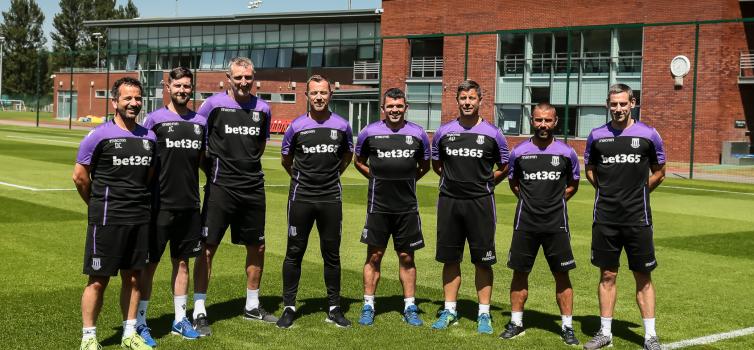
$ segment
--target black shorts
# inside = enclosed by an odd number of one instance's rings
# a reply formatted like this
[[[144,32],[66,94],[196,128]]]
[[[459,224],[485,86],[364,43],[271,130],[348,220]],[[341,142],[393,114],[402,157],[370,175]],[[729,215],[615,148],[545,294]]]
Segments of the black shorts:
[[[342,202],[311,202],[289,201],[288,208],[288,241],[302,241],[305,247],[314,224],[316,222],[321,241],[328,241],[337,242],[337,246],[339,247],[342,231]]]
[[[87,231],[83,268],[83,274],[94,276],[116,276],[119,270],[142,270],[148,261],[148,247],[149,223],[144,224],[122,225],[109,225],[89,224]]]
[[[570,243],[570,234],[564,231],[547,233],[529,232],[514,230],[511,245],[509,252],[507,266],[514,271],[525,272],[530,272],[534,264],[540,246],[542,246],[544,254],[548,262],[549,267],[552,272],[564,272],[575,268],[576,266]]]
[[[361,242],[375,247],[386,248],[391,234],[393,235],[394,250],[401,252],[411,252],[422,248],[425,246],[422,233],[420,216],[418,212],[410,213],[368,213],[366,217],[365,224],[361,237]]]
[[[154,263],[159,262],[164,252],[169,240],[170,244],[170,255],[172,259],[186,259],[198,256],[201,251],[201,243],[202,233],[201,217],[198,209],[187,209],[183,210],[160,210],[154,214],[153,220],[151,226],[152,231],[149,238],[149,262]]]
[[[205,188],[205,198],[202,216],[204,221],[203,234],[205,243],[212,245],[219,245],[222,240],[226,230],[230,225],[231,231],[231,242],[240,245],[259,245],[264,244],[265,218],[266,207],[264,186],[260,186],[254,189],[244,190],[231,189],[212,184]]]
[[[619,267],[620,254],[622,249],[625,248],[630,270],[640,272],[652,272],[657,266],[653,241],[653,230],[652,226],[625,226],[598,224],[594,223],[592,229],[591,261],[593,265],[602,268],[615,268]]]
[[[491,265],[496,264],[495,239],[496,217],[494,195],[470,199],[462,199],[439,195],[437,207],[437,239],[436,260],[445,263],[454,263],[462,261],[465,242],[468,240],[472,264]]]

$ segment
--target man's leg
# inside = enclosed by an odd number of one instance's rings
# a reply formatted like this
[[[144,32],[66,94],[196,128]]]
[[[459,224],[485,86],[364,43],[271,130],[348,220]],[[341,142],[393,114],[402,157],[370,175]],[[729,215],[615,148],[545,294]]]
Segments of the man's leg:
[[[146,265],[145,269],[141,271],[140,288],[140,299],[137,308],[137,326],[146,325],[147,312],[152,290],[152,283],[154,275],[158,267],[158,262],[151,262]]]
[[[651,272],[641,272],[635,271],[633,272],[636,283],[636,298],[643,320],[645,331],[645,339],[649,339],[652,337],[656,337],[655,320],[655,292],[651,277]]]
[[[139,281],[141,270],[122,270],[120,271],[122,283],[121,287],[120,304],[124,324],[123,331],[123,338],[127,338],[133,335],[136,331],[136,320],[138,304],[140,299]]]
[[[399,268],[399,276],[403,289],[404,299],[413,299],[415,296],[417,274],[413,251],[408,252],[398,252]],[[411,300],[411,304],[413,304],[413,300]]]
[[[375,304],[375,293],[380,277],[381,262],[386,248],[377,247],[372,245],[368,245],[367,250],[367,255],[363,270],[364,298],[364,303],[359,321],[360,325],[370,325],[374,322]]]
[[[601,323],[601,330],[603,335],[612,335],[611,330],[611,325],[616,299],[617,292],[616,283],[618,272],[618,267],[614,268],[601,268],[600,271],[601,275],[598,289]]]
[[[340,250],[342,222],[342,205],[339,201],[338,203],[316,203],[316,223],[320,238],[320,248],[324,266],[324,279],[327,291],[328,303],[329,308],[327,320],[341,327],[347,327],[352,324],[343,314],[340,304],[341,278],[341,271]]]
[[[522,319],[525,303],[528,297],[528,272],[518,271],[513,271],[513,276],[511,281],[510,290],[511,316],[511,322],[518,326],[523,326]]]
[[[200,314],[207,315],[205,303],[212,270],[212,262],[219,246],[206,243],[203,246],[201,253],[195,260],[194,275],[194,307],[193,316],[195,320]]]
[[[189,278],[189,258],[179,258],[181,259],[171,258],[172,267],[171,284],[174,299],[175,317],[175,321],[180,322],[186,315],[186,309]]]
[[[96,321],[101,310],[104,298],[104,293],[110,279],[110,276],[89,276],[88,282],[83,292],[81,301],[82,319],[83,327],[86,328],[96,327]]]
[[[279,321],[274,315],[268,313],[260,304],[259,297],[259,293],[264,266],[265,243],[261,243],[257,245],[246,245],[247,256],[246,257],[246,272],[247,276],[246,293],[246,303],[244,309],[244,318],[254,320],[259,320],[271,323]]]
[[[287,241],[286,254],[283,262],[282,271],[283,312],[277,323],[278,328],[288,328],[292,326],[295,318],[296,304],[296,297],[300,280],[302,260],[307,248],[309,235],[311,231],[314,221],[313,208],[313,204],[289,201],[288,206],[288,237]]]

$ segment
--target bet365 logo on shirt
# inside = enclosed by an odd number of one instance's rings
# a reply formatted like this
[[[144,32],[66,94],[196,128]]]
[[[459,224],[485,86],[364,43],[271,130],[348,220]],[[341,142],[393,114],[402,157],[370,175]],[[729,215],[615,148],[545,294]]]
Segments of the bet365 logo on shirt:
[[[383,151],[378,149],[377,152],[377,157],[380,158],[410,158],[414,156],[415,152],[415,150],[398,150],[398,149]]]
[[[446,147],[445,153],[450,156],[470,157],[477,158],[482,158],[483,154],[483,150],[481,149],[458,148],[454,148]]]
[[[601,154],[602,164],[615,164],[632,163],[636,164],[640,163],[641,159],[641,154],[615,154],[617,155],[607,157]]]
[[[245,135],[254,136],[260,135],[260,129],[259,127],[255,127],[243,126],[232,127],[228,125],[225,125],[225,134]]]
[[[340,145],[326,144],[319,144],[317,145],[308,147],[306,146],[302,146],[302,149],[303,153],[334,153],[338,151]]]
[[[540,171],[531,173],[523,172],[523,180],[559,180],[561,177],[561,172],[557,171]]]

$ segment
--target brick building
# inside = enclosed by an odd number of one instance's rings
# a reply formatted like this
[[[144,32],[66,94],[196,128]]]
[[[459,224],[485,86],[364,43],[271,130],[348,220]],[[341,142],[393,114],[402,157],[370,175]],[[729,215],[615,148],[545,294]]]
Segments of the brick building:
[[[478,81],[484,90],[482,116],[496,123],[514,144],[529,137],[527,117],[536,102],[551,102],[560,114],[560,132],[580,153],[590,129],[608,121],[605,99],[608,85],[617,82],[629,84],[636,92],[639,102],[635,115],[658,129],[665,141],[670,162],[688,162],[691,155],[692,118],[695,122],[694,158],[698,162],[719,163],[724,141],[750,141],[745,131],[754,127],[754,72],[744,67],[754,44],[754,23],[744,23],[740,18],[754,17],[754,2],[725,0],[691,1],[681,5],[677,1],[651,0],[616,2],[561,0],[529,2],[505,1],[466,2],[431,0],[382,0],[382,10],[368,10],[188,18],[145,19],[91,22],[87,25],[108,27],[110,83],[124,74],[142,78],[151,91],[148,109],[167,102],[158,82],[166,79],[165,71],[179,64],[194,68],[197,76],[197,101],[224,88],[224,65],[232,55],[248,55],[256,62],[256,93],[271,103],[274,118],[285,122],[305,112],[304,82],[310,73],[322,73],[338,84],[332,109],[350,120],[355,131],[379,117],[379,91],[393,86],[406,89],[410,106],[408,118],[432,130],[456,116],[455,86],[466,77]],[[73,72],[77,116],[106,114],[106,73],[98,72]],[[55,75],[56,115],[65,117],[64,106],[69,89],[70,74],[61,71]],[[680,54],[688,58],[691,71],[678,87],[670,71],[671,60]],[[698,71],[694,90],[694,65]]]

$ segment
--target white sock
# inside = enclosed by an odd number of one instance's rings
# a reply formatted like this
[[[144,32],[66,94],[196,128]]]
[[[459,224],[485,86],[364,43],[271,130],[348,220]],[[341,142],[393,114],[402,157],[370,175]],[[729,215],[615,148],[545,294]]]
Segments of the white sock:
[[[259,298],[258,300],[259,293],[259,289],[254,290],[250,289],[247,288],[246,295],[246,307],[245,305],[246,310],[252,310],[259,307]]]
[[[87,340],[91,338],[95,338],[96,340],[96,326],[94,327],[86,327],[82,328],[82,340]]]
[[[135,334],[137,321],[136,319],[131,319],[133,320],[129,320],[123,321],[123,338],[126,338],[134,334]]]
[[[286,309],[290,309],[294,312],[296,312],[296,307],[294,306],[286,306],[285,305],[284,310]]]
[[[338,307],[339,306],[334,305],[333,306],[329,306],[329,310],[330,312],[334,310],[334,309]]]
[[[523,318],[523,311],[518,312],[512,311],[511,314],[511,322],[516,325],[519,326],[523,326],[522,320]]]
[[[146,319],[149,300],[141,300],[138,302],[137,315],[137,325],[146,325]]]
[[[572,323],[572,315],[561,315],[562,325],[562,329],[565,329],[566,327],[573,328]]]
[[[206,317],[207,313],[206,308],[205,309],[206,294],[200,293],[194,293],[194,305],[193,318],[196,319],[199,314],[204,314]]]
[[[364,295],[364,305],[368,305],[372,307],[374,309],[375,296],[373,295]]]
[[[187,295],[184,295],[180,296],[174,296],[174,304],[175,320],[176,322],[180,322],[185,316],[186,318],[186,313]]]
[[[489,314],[490,310],[490,305],[488,304],[479,304],[478,315],[487,314]]]
[[[410,306],[415,305],[415,297],[411,297],[407,298],[404,298],[404,311]]]
[[[444,304],[444,309],[449,311],[454,314],[457,314],[456,308],[457,306],[457,302],[453,301],[454,302],[449,301],[445,301]]]
[[[646,318],[642,320],[644,325],[645,331],[645,339],[649,339],[651,337],[656,336],[655,323],[655,318]]]
[[[611,330],[611,326],[612,318],[610,318],[600,317],[601,323],[601,328],[602,334],[608,336],[612,336]]]

